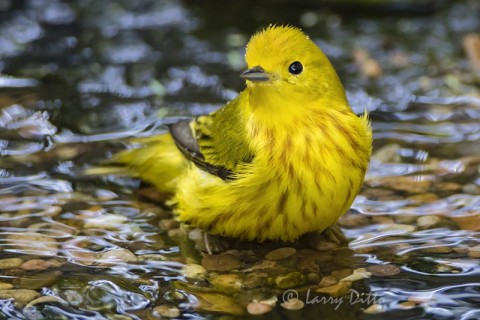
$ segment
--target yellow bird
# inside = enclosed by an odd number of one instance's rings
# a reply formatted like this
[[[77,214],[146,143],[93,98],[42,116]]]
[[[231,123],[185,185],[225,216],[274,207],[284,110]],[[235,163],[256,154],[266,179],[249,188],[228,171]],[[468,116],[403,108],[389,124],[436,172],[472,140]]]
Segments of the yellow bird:
[[[152,183],[159,191],[173,194],[174,212],[179,221],[198,227],[210,233],[247,240],[275,240],[292,241],[309,232],[324,230],[336,222],[348,209],[361,187],[371,154],[372,134],[367,116],[357,117],[349,107],[342,84],[327,57],[300,29],[288,26],[270,26],[252,37],[247,45],[246,56],[247,70],[240,75],[246,80],[246,88],[233,100],[213,113],[170,125],[168,133],[143,140],[143,147],[124,151],[115,156],[114,160],[128,166],[142,179]]]

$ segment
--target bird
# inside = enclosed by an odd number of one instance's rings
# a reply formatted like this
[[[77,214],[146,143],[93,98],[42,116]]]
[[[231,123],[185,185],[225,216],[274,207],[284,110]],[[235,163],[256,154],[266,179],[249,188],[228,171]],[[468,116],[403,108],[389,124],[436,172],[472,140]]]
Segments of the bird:
[[[199,228],[210,234],[250,241],[276,241],[293,242],[306,233],[321,232],[333,225],[349,208],[360,190],[368,167],[372,146],[372,132],[367,112],[358,117],[350,107],[342,84],[334,68],[322,50],[299,28],[288,25],[270,25],[252,36],[246,47],[245,59],[247,68],[241,75],[247,86],[237,97],[211,113],[190,119],[184,119],[170,125],[165,133],[142,139],[140,147],[122,151],[112,157],[113,161],[124,166],[163,193],[171,195],[169,201],[176,219],[185,224]]]

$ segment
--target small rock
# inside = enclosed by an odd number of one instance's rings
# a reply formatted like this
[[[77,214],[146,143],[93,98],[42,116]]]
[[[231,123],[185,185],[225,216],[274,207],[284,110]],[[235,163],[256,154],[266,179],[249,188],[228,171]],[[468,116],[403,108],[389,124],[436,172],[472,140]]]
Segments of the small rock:
[[[275,277],[274,280],[275,286],[280,289],[285,289],[294,287],[302,285],[306,283],[306,279],[304,275],[302,273],[298,272],[293,272],[286,274]]]
[[[268,273],[256,272],[246,273],[244,280],[243,278],[242,288],[245,289],[251,289],[263,287],[265,286],[268,277]]]
[[[7,237],[7,241],[11,247],[25,254],[37,255],[44,256],[55,256],[58,252],[58,245],[55,239],[40,233],[32,232],[26,232],[24,233],[18,233],[12,234]]]
[[[208,254],[203,256],[202,262],[202,266],[209,271],[230,271],[239,268],[241,264],[239,259],[235,256],[231,254],[227,254],[209,255]]]
[[[297,249],[289,247],[283,247],[285,248],[280,248],[272,251],[266,254],[265,257],[267,259],[275,261],[282,260],[291,256],[295,254]]]
[[[412,301],[407,301],[399,303],[399,306],[403,309],[412,309],[412,308],[416,307],[416,303],[415,303]]]
[[[13,287],[13,285],[9,283],[0,282],[0,290],[12,289]]]
[[[40,295],[37,291],[26,289],[11,289],[9,290],[0,290],[0,299],[13,299],[15,304],[16,305],[22,307],[26,305],[31,301],[39,297]]]
[[[62,295],[67,302],[72,305],[77,306],[78,306],[84,302],[84,298],[82,294],[77,291],[69,289],[70,290],[65,290]]]
[[[319,282],[321,279],[319,274],[311,272],[307,274],[307,281],[310,283],[319,283]]]
[[[39,259],[33,259],[25,262],[20,266],[21,269],[31,271],[37,270],[37,271],[41,270],[45,270],[51,267],[52,265],[51,263],[45,260]]]
[[[220,289],[222,291],[230,292],[234,291],[238,291],[242,289],[243,283],[242,279],[239,275],[235,274],[222,274],[216,276],[211,279],[210,278],[210,282],[216,289]]]
[[[406,214],[398,214],[394,216],[394,218],[395,222],[399,224],[411,224],[416,222],[417,218],[417,216],[416,215]]]
[[[85,219],[84,228],[97,228],[107,230],[118,230],[119,226],[124,223],[129,219],[123,215],[115,214],[104,214],[98,216],[92,217]]]
[[[397,163],[402,161],[401,152],[401,146],[397,144],[388,144],[386,145],[381,147],[375,150],[375,151],[372,155],[372,159],[377,160],[380,162],[384,163],[395,162]]]
[[[337,248],[338,248],[338,245],[332,242],[320,241],[315,244],[315,249],[318,251],[332,251]]]
[[[368,266],[367,269],[372,275],[381,277],[392,276],[396,275],[400,273],[400,268],[394,265],[390,264],[379,264],[381,265],[376,265]]]
[[[425,193],[421,194],[418,194],[407,197],[407,199],[416,201],[418,203],[431,203],[436,201],[439,199],[438,195],[437,195],[433,193]]]
[[[348,276],[352,274],[353,270],[348,268],[343,269],[335,270],[331,272],[332,276],[339,280]]]
[[[255,302],[259,302],[263,304],[266,304],[272,307],[272,308],[275,307],[278,301],[278,300],[277,296],[272,296],[271,298],[260,300],[262,301],[253,301]]]
[[[368,271],[364,268],[359,268],[352,271],[354,272],[350,275],[344,278],[340,279],[340,282],[347,281],[353,282],[356,281],[364,279],[369,278],[371,277],[372,273]]]
[[[118,198],[118,195],[115,193],[109,190],[105,189],[97,189],[95,192],[95,196],[96,196],[98,200],[105,201],[112,200]]]
[[[453,251],[453,249],[452,248],[447,246],[439,245],[432,244],[432,246],[421,249],[422,252],[429,253],[449,253]]]
[[[135,262],[137,261],[137,257],[129,250],[124,248],[117,248],[119,249],[114,249],[106,252],[101,255],[100,259],[101,265],[108,265],[112,263],[125,262]]]
[[[393,231],[398,231],[394,234],[399,234],[412,233],[416,228],[415,226],[404,224],[384,224],[386,225],[381,225],[379,226],[378,231],[382,232]]]
[[[70,250],[65,252],[77,263],[88,266],[98,264],[99,260],[99,254],[88,251],[72,250]]]
[[[305,304],[304,303],[303,301],[297,298],[292,298],[294,299],[289,299],[289,300],[280,304],[284,309],[291,310],[299,310],[303,308]]]
[[[305,273],[309,273],[318,274],[320,271],[320,267],[317,262],[314,255],[309,257],[305,257],[299,258],[296,264],[296,268],[300,271]]]
[[[374,215],[376,216],[371,216],[371,220],[372,224],[389,224],[394,223],[394,221],[392,217],[388,216],[378,215]]]
[[[461,185],[457,183],[449,182],[445,182],[443,183],[439,183],[435,185],[436,189],[440,191],[444,191],[457,192],[461,190],[462,190],[462,185]]]
[[[258,302],[250,302],[247,306],[247,310],[249,314],[254,315],[262,315],[267,313],[271,311],[272,309],[272,307],[270,305]]]
[[[364,313],[369,314],[376,314],[383,313],[384,311],[383,307],[381,305],[377,304],[372,304],[374,305],[371,305],[363,311]]]
[[[1,259],[0,262],[0,269],[9,269],[17,267],[23,263],[23,260],[19,258],[7,258],[5,259]]]
[[[328,276],[323,277],[318,285],[320,288],[327,287],[334,285],[338,283],[338,279],[335,277],[331,275],[326,275]]]
[[[353,228],[361,226],[365,226],[369,224],[370,223],[368,217],[364,215],[360,214],[346,214],[345,216],[341,217],[339,221],[338,222],[340,226],[347,228]]]
[[[190,263],[183,266],[182,271],[183,275],[187,278],[200,280],[204,280],[206,279],[208,275],[208,271],[202,266],[197,264]]]
[[[480,258],[480,245],[479,245],[472,247],[468,248],[468,256],[471,258]]]
[[[323,293],[329,295],[333,297],[341,297],[347,294],[349,291],[351,287],[352,283],[348,281],[344,281],[342,282],[338,282],[337,284],[330,286],[316,289],[315,292],[319,293]]]
[[[425,228],[430,228],[440,223],[443,220],[439,217],[434,215],[429,215],[420,217],[417,219],[417,223],[418,227]]]
[[[66,304],[68,303],[64,300],[56,296],[42,296],[40,297],[35,299],[29,302],[25,307],[26,308],[30,308],[37,304],[44,303],[59,303]]]
[[[180,311],[177,307],[173,306],[165,305],[161,305],[153,308],[154,315],[156,313],[162,317],[171,318],[176,318],[180,316]]]

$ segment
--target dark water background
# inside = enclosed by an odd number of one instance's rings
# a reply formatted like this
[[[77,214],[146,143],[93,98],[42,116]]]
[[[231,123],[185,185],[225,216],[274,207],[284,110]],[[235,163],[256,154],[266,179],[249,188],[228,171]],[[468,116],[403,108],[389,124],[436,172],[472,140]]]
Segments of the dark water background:
[[[480,319],[480,141],[480,71],[473,68],[464,49],[466,35],[480,32],[480,3],[476,1],[261,1],[209,2],[182,1],[0,0],[0,315],[7,318],[44,319],[96,317],[100,319],[157,319],[165,306],[174,310],[173,317],[245,317],[245,306],[254,299],[278,297],[278,302],[266,318],[407,319]],[[82,176],[81,171],[125,146],[129,137],[150,135],[165,129],[162,125],[178,117],[202,114],[218,108],[245,87],[239,75],[243,68],[244,47],[251,34],[272,23],[299,25],[330,57],[346,88],[352,107],[359,113],[370,110],[374,131],[374,154],[364,189],[354,203],[355,210],[341,223],[351,242],[346,261],[320,264],[320,276],[336,268],[356,269],[379,264],[392,264],[401,271],[394,275],[374,274],[358,282],[363,291],[372,293],[375,299],[360,303],[343,303],[337,310],[333,303],[307,303],[302,310],[288,311],[281,307],[282,290],[269,283],[249,289],[217,286],[212,279],[219,273],[193,276],[185,270],[185,265],[200,265],[199,251],[179,240],[178,228],[162,206],[137,194],[138,180],[115,176],[96,178]],[[260,262],[261,249],[242,260],[242,269],[223,274],[250,277],[249,261]],[[362,312],[373,303],[376,314]],[[299,287],[304,303],[306,286]]]

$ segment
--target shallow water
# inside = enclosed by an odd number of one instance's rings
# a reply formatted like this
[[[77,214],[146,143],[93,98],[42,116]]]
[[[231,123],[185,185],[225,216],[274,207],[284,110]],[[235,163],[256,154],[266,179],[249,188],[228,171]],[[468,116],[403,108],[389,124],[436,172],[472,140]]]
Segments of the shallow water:
[[[201,5],[177,1],[40,1],[0,1],[0,290],[0,314],[6,318],[46,319],[95,317],[99,319],[153,319],[169,315],[173,317],[246,317],[253,307],[272,308],[265,318],[387,319],[480,319],[480,125],[480,74],[472,68],[461,45],[465,34],[480,31],[480,6],[477,1],[404,2],[407,6],[366,6],[368,13],[360,16],[348,6],[318,6],[307,1],[295,4],[279,1],[269,6],[246,0],[227,8],[216,2]],[[350,241],[349,250],[318,239],[303,239],[297,243],[256,245],[217,239],[218,250],[229,250],[219,261],[202,260],[200,234],[180,227],[160,203],[148,199],[158,196],[133,178],[119,176],[87,177],[82,171],[128,145],[130,137],[151,135],[165,130],[164,125],[179,117],[208,113],[232,98],[244,87],[239,75],[243,67],[244,46],[251,33],[272,22],[299,25],[324,49],[342,78],[354,111],[370,110],[374,132],[374,153],[364,186],[350,213],[339,222]],[[320,281],[344,279],[353,273],[355,280],[339,282],[345,292],[334,297],[317,292]],[[289,258],[277,260],[268,255],[271,250],[294,246]],[[288,310],[280,304],[296,295],[304,303],[298,311]]]

